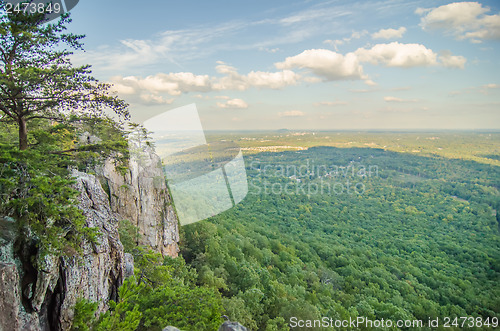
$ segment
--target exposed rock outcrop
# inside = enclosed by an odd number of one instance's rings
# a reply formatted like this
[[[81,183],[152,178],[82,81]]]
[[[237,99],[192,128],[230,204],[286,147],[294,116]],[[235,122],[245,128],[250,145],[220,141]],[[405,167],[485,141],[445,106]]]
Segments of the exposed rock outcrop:
[[[82,210],[88,226],[97,228],[102,235],[98,237],[97,244],[85,243],[83,247],[83,257],[80,261],[74,258],[62,260],[59,282],[63,282],[64,291],[60,311],[61,311],[59,320],[63,330],[69,329],[73,316],[72,308],[79,298],[84,298],[99,303],[98,310],[100,312],[105,310],[110,299],[116,300],[118,287],[122,284],[125,271],[125,260],[123,248],[118,236],[118,217],[110,208],[108,197],[96,177],[80,172],[72,173],[77,179],[75,187],[81,192],[79,206]]]
[[[219,327],[218,331],[247,331],[248,329],[237,322],[226,321]]]
[[[111,208],[123,218],[128,220],[139,229],[139,244],[149,247],[165,256],[177,257],[179,250],[178,244],[179,240],[178,222],[166,184],[160,157],[154,153],[151,147],[143,143],[136,142],[136,147],[131,152],[128,171],[124,174],[118,173],[112,159],[108,160],[102,170],[102,175],[109,190]]]
[[[100,234],[95,244],[85,242],[82,246],[83,256],[79,258],[57,258],[50,256],[38,257],[39,270],[34,272],[31,283],[24,281],[25,272],[21,266],[21,261],[13,255],[12,243],[3,241],[0,251],[0,330],[66,330],[70,328],[73,317],[73,308],[79,298],[84,298],[98,303],[98,312],[105,311],[110,299],[116,299],[117,290],[123,281],[125,261],[123,247],[120,241],[117,228],[118,216],[110,209],[108,197],[95,176],[75,171],[73,174],[76,178],[75,188],[81,192],[78,206],[86,217],[87,226],[97,228]]]
[[[181,331],[181,330],[175,327],[171,326],[169,326],[165,327],[162,331]]]
[[[110,299],[117,299],[117,290],[124,278],[134,273],[133,257],[129,254],[124,254],[123,247],[119,239],[118,224],[120,220],[127,219],[139,229],[140,237],[140,244],[150,247],[164,255],[177,257],[179,249],[178,244],[179,238],[178,223],[165,182],[160,159],[149,146],[143,145],[132,155],[127,173],[123,175],[117,172],[112,160],[107,161],[100,176],[104,181],[104,188],[95,176],[76,171],[72,172],[76,179],[75,188],[81,192],[78,205],[86,218],[87,226],[97,228],[100,234],[96,243],[82,243],[83,256],[79,258],[59,258],[52,256],[36,256],[38,270],[14,253],[13,244],[15,233],[13,220],[6,218],[0,218],[0,331],[34,330],[66,330],[70,328],[74,314],[73,307],[81,297],[98,303],[98,313],[106,311]],[[21,254],[30,255],[29,251]]]

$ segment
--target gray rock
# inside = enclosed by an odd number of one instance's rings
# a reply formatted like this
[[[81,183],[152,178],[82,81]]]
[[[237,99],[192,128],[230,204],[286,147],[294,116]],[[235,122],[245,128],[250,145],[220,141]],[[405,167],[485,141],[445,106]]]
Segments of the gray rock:
[[[80,135],[79,138],[79,142],[81,145],[85,145],[96,144],[102,141],[99,137],[92,135],[88,132],[86,131]]]
[[[7,330],[18,330],[20,326],[18,317],[20,304],[19,282],[19,277],[16,265],[14,264],[6,264],[0,263],[0,331]]]
[[[179,240],[178,222],[173,208],[171,199],[166,184],[160,157],[156,155],[151,147],[144,143],[131,141],[131,155],[129,163],[129,169],[125,175],[120,174],[116,171],[113,159],[107,160],[101,172],[109,188],[111,208],[123,218],[128,220],[139,229],[139,244],[149,247],[165,256],[177,257],[179,250],[178,244]]]
[[[181,331],[181,330],[175,327],[171,326],[169,326],[165,327],[162,331]]]
[[[130,277],[134,275],[134,259],[133,255],[129,253],[125,253],[125,272],[124,277],[126,278]]]
[[[75,171],[73,174],[76,178],[75,188],[82,192],[79,199],[79,207],[83,212],[88,226],[97,228],[101,235],[98,237],[97,244],[83,243],[83,258],[63,259],[61,267],[61,278],[64,282],[63,287],[65,291],[62,300],[58,322],[63,330],[69,329],[73,318],[73,308],[80,297],[91,301],[98,302],[98,313],[106,310],[110,299],[117,300],[117,289],[122,283],[125,272],[125,258],[122,244],[119,240],[117,215],[112,212],[107,195],[102,188],[97,178],[91,175]]]
[[[237,322],[234,322],[226,321],[219,327],[218,331],[247,331],[248,329]]]
[[[86,242],[82,244],[83,257],[79,258],[66,258],[62,259],[51,256],[37,257],[39,271],[33,275],[33,282],[24,286],[26,290],[25,299],[30,302],[22,302],[22,293],[20,285],[23,274],[19,259],[15,258],[12,249],[7,249],[8,245],[2,246],[0,261],[0,331],[7,330],[12,331],[23,330],[68,330],[71,326],[74,314],[73,307],[79,299],[84,298],[98,303],[98,313],[107,310],[109,299],[116,299],[118,288],[122,283],[125,272],[125,259],[122,245],[119,239],[117,228],[118,217],[112,212],[109,204],[108,197],[95,177],[91,175],[75,171],[73,173],[76,179],[75,188],[81,192],[78,206],[82,211],[86,219],[87,226],[97,228],[100,234],[96,244]]]

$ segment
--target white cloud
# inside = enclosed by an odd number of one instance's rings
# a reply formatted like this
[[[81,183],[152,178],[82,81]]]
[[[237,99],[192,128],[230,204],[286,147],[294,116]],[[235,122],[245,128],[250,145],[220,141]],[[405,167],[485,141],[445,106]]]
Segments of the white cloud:
[[[421,25],[423,29],[436,30],[443,30],[454,35],[458,39],[468,39],[474,43],[480,43],[483,39],[500,40],[500,14],[490,15],[485,14],[491,10],[477,2],[455,2],[435,8],[427,9],[420,8],[416,10],[416,14],[423,15],[421,19]]]
[[[113,85],[113,90],[119,94],[126,95],[130,95],[135,93],[135,89],[133,87],[119,83],[115,82]]]
[[[491,84],[487,84],[482,86],[483,88],[492,89],[500,88],[500,85],[499,84],[489,83]]]
[[[301,76],[290,70],[284,70],[280,72],[272,72],[252,71],[246,75],[242,75],[237,72],[236,68],[225,64],[219,64],[216,68],[217,72],[227,76],[220,78],[215,81],[214,86],[214,90],[245,90],[251,87],[261,88],[280,89],[287,86],[297,84]]]
[[[490,90],[498,89],[500,88],[500,84],[490,83],[489,84],[485,84],[481,86],[463,88],[463,89],[453,91],[449,92],[449,96],[465,95],[475,93],[480,93],[484,95],[490,95],[491,92],[496,93],[496,91],[492,91]]]
[[[280,72],[263,72],[259,71],[255,72],[253,71],[248,74],[246,78],[249,85],[254,87],[263,88],[279,89],[287,86],[296,84],[300,76],[290,70],[284,70]]]
[[[387,29],[382,29],[377,32],[376,32],[371,35],[373,39],[391,39],[402,38],[403,34],[408,30],[404,27],[400,27],[399,29],[391,29],[393,28]]]
[[[225,102],[226,103],[218,102],[217,101],[217,106],[221,108],[230,109],[244,109],[248,108],[248,105],[244,100],[235,98],[237,99],[230,99]]]
[[[157,95],[162,93],[174,96],[178,96],[184,93],[195,92],[205,92],[231,90],[238,90],[242,91],[253,87],[263,89],[279,89],[291,85],[297,84],[301,76],[290,70],[276,72],[271,72],[253,71],[245,75],[239,74],[235,68],[225,64],[221,63],[216,67],[217,72],[224,75],[220,77],[212,77],[208,75],[196,75],[189,72],[167,73],[160,73],[143,78],[138,76],[126,76],[128,77],[116,76],[111,78],[111,82],[114,86],[114,90],[120,94],[127,95]],[[201,98],[199,94],[194,97]]]
[[[362,79],[366,78],[363,74],[362,66],[360,65],[357,57],[354,53],[350,53],[343,55],[330,50],[322,49],[309,49],[295,56],[287,57],[284,62],[279,62],[274,65],[279,69],[290,69],[295,68],[308,69],[317,75],[329,80]]]
[[[368,31],[364,30],[362,31],[358,31],[352,32],[352,33],[350,37],[346,37],[342,39],[334,40],[330,40],[330,39],[323,41],[324,44],[328,44],[333,46],[336,51],[338,51],[338,47],[336,46],[342,45],[349,42],[354,39],[360,39],[360,38],[368,33]]]
[[[375,44],[371,49],[360,48],[354,52],[359,58],[359,62],[368,62],[374,64],[381,64],[390,67],[421,67],[439,65],[450,68],[459,68],[463,69],[466,62],[466,58],[462,56],[454,56],[450,51],[442,51],[439,57],[433,50],[428,48],[421,44],[405,44],[397,42],[393,42],[386,44]],[[368,85],[373,85],[369,79],[365,83]]]
[[[323,43],[326,44],[334,46],[336,48],[337,45],[341,45],[345,43],[344,42],[343,40],[336,40],[326,39],[328,40],[324,40]]]
[[[439,57],[439,60],[443,66],[450,68],[457,68],[464,69],[464,68],[466,61],[467,61],[465,57],[461,56],[454,56],[448,51],[442,51]]]
[[[140,98],[144,104],[170,104],[175,100],[171,98],[168,99],[162,96],[154,94],[142,94],[141,93]]]
[[[278,115],[280,117],[300,117],[305,116],[305,113],[301,111],[297,110],[290,110],[292,111],[279,112]]]
[[[391,96],[386,96],[385,98],[384,96],[384,101],[388,102],[399,103],[409,103],[416,102],[419,100],[413,99],[404,99]]]
[[[182,61],[203,58],[219,51],[232,50],[236,47],[227,43],[227,39],[249,27],[253,23],[241,21],[234,21],[217,25],[175,30],[167,30],[153,35],[146,39],[132,39],[120,40],[118,44],[101,47],[93,51],[75,54],[72,58],[76,64],[90,63],[102,70],[122,71],[147,65],[171,63],[178,65],[178,61]],[[247,48],[257,48],[257,45],[251,45]]]
[[[370,49],[360,48],[354,53],[359,57],[360,61],[375,64],[383,64],[389,67],[414,67],[434,65],[437,64],[437,55],[431,50],[420,44],[404,44],[397,42],[393,42],[388,44],[379,44],[375,45]]]
[[[341,11],[335,7],[324,7],[317,9],[311,9],[305,10],[279,20],[279,23],[284,26],[288,26],[300,23],[305,24],[317,23],[323,21],[331,22],[332,18],[337,17],[346,16],[352,13],[349,11]]]
[[[168,73],[170,74],[159,73],[155,75],[151,75],[144,78],[133,76],[124,77],[118,76],[112,77],[111,81],[113,85],[118,86],[118,91],[125,91],[129,94],[136,93],[142,91],[147,91],[151,93],[167,93],[173,96],[177,96],[185,92],[205,92],[211,90],[211,78],[207,75],[194,75],[193,73],[185,72],[178,73]]]
[[[312,104],[317,107],[324,106],[334,106],[347,105],[348,103],[344,101],[324,101],[320,102],[316,102]]]
[[[278,48],[270,48],[262,47],[263,46],[259,47],[259,50],[264,51],[270,53],[275,53],[281,50]]]

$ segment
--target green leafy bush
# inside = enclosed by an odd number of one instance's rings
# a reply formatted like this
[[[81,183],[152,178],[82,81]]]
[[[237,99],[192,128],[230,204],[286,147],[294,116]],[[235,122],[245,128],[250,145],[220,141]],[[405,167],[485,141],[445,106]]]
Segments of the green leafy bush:
[[[217,330],[222,321],[221,317],[224,313],[221,296],[216,288],[196,285],[197,275],[194,269],[187,266],[181,256],[177,258],[164,257],[159,254],[136,247],[134,251],[136,275],[124,281],[119,290],[119,300],[111,303],[108,311],[100,316],[97,322],[81,323],[85,316],[90,316],[91,304],[87,302],[78,304],[75,308],[75,321],[73,326],[74,330],[84,330],[86,326],[91,330],[161,330],[168,325],[172,325],[184,330]],[[91,317],[86,320],[92,321]]]

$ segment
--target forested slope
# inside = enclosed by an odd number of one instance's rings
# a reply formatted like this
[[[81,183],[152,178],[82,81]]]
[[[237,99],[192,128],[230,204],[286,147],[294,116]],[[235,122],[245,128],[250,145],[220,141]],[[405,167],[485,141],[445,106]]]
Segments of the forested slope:
[[[416,156],[373,149],[315,147],[305,151],[255,154],[246,158],[251,191],[244,201],[235,208],[209,220],[184,227],[183,257],[197,269],[202,283],[218,287],[225,297],[224,302],[229,316],[254,329],[284,329],[292,316],[304,319],[318,319],[324,316],[335,319],[362,316],[373,319],[421,319],[468,316],[495,317],[500,316],[500,239],[496,211],[499,205],[500,169],[495,166],[468,161]],[[348,182],[359,191],[345,191]],[[338,190],[328,192],[336,182]],[[294,170],[303,169],[302,173],[290,174]]]

